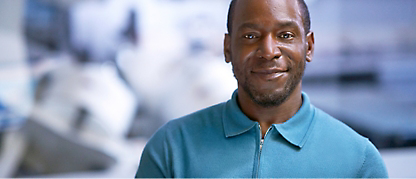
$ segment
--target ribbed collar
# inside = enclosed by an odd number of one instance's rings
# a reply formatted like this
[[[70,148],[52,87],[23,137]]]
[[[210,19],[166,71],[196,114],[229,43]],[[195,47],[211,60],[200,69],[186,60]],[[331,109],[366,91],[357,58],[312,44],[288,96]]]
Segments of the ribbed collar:
[[[294,116],[284,123],[280,124],[273,124],[273,129],[278,131],[286,140],[292,144],[301,148],[303,147],[313,126],[314,111],[314,107],[310,103],[309,98],[306,93],[302,92],[302,96],[303,102],[301,107],[298,111]],[[241,110],[238,105],[237,98],[237,90],[235,90],[233,94],[231,99],[226,103],[223,113],[223,120],[225,135],[227,138],[239,135],[248,131],[253,127],[258,125],[258,122],[250,120]]]

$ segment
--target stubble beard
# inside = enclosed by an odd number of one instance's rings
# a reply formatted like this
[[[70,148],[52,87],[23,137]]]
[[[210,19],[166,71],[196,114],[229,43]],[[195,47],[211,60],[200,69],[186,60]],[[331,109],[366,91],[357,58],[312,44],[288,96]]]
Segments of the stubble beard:
[[[289,74],[288,80],[285,83],[282,91],[276,91],[269,93],[264,93],[258,90],[257,90],[256,86],[252,83],[250,78],[246,75],[244,79],[244,83],[240,84],[245,92],[246,92],[253,102],[262,107],[267,108],[279,106],[286,101],[296,88],[300,82],[303,76],[306,64],[306,60],[302,60],[302,64],[298,64],[298,69],[290,68],[289,67],[289,71],[296,70],[294,74]],[[233,65],[234,76],[235,76],[238,82],[238,79],[235,73],[245,73],[239,69],[235,69]]]

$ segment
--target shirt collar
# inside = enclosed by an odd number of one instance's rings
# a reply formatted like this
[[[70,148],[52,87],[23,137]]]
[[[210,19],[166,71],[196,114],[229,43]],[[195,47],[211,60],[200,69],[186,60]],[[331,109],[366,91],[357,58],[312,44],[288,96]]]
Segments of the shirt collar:
[[[315,112],[313,105],[310,104],[310,100],[306,93],[302,92],[302,97],[303,101],[301,107],[295,115],[287,121],[281,124],[273,124],[273,125],[278,132],[288,141],[294,145],[299,147],[302,148],[306,141],[309,135],[312,130],[314,120],[314,116]]]
[[[298,111],[294,116],[284,123],[280,124],[273,124],[273,128],[277,130],[286,140],[292,144],[301,148],[303,147],[312,128],[314,115],[314,107],[310,103],[309,98],[306,93],[302,92],[302,96],[303,102],[301,107]],[[223,112],[223,120],[225,135],[227,138],[242,134],[248,131],[253,127],[258,125],[258,123],[249,119],[241,110],[238,105],[237,98],[237,90],[235,90],[232,96],[231,100],[227,101],[226,105]]]
[[[225,134],[227,138],[230,137],[238,135],[244,133],[252,128],[252,127],[256,126],[257,122],[251,120],[243,113],[238,105],[237,98],[237,90],[235,90],[233,94],[231,99],[227,102],[223,112],[223,121]]]

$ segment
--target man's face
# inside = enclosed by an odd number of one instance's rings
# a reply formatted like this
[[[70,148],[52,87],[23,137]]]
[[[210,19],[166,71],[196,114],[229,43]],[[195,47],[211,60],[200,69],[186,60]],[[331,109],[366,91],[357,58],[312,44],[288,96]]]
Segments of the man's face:
[[[232,33],[225,35],[224,46],[226,61],[232,63],[234,74],[238,82],[239,89],[244,91],[255,103],[264,107],[277,106],[284,102],[287,98],[300,83],[305,67],[306,61],[311,61],[313,52],[313,43],[314,45],[313,33],[305,34],[301,13],[296,0],[238,0],[235,7],[234,16],[232,23]]]

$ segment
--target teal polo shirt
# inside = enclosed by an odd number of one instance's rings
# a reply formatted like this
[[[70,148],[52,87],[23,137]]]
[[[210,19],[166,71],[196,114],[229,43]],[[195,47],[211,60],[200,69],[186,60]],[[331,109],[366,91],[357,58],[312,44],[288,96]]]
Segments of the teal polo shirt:
[[[368,139],[361,136],[344,124],[312,105],[306,93],[302,93],[302,106],[294,116],[284,123],[272,125],[262,141],[259,123],[251,120],[241,111],[237,103],[237,91],[235,91],[231,100],[196,112],[181,118],[169,122],[159,129],[148,142],[143,151],[136,177],[153,178],[212,178],[303,178],[358,178],[362,177],[369,178],[384,178],[388,177],[384,163],[377,149]]]

